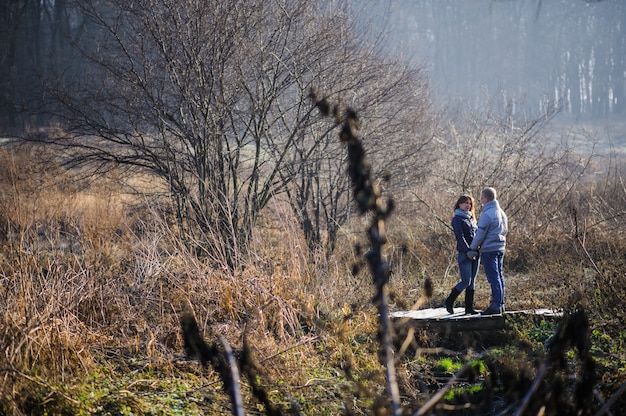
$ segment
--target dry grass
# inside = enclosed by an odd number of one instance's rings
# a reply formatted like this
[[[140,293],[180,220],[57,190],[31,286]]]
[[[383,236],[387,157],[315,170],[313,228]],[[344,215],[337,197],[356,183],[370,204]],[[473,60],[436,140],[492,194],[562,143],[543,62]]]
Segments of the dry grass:
[[[343,317],[354,313],[346,299],[361,298],[366,282],[345,274],[349,270],[339,258],[332,264],[320,256],[315,263],[311,261],[299,237],[284,239],[285,235],[299,235],[285,207],[275,206],[265,224],[260,224],[254,239],[250,261],[234,275],[198,258],[188,244],[183,244],[155,212],[146,209],[143,216],[129,214],[126,198],[122,198],[112,183],[79,191],[64,181],[62,172],[40,178],[41,173],[20,170],[29,155],[3,153],[3,166],[12,168],[3,178],[3,189],[12,191],[2,195],[4,237],[0,264],[2,289],[0,300],[4,311],[0,324],[0,334],[4,347],[0,366],[7,370],[2,381],[3,409],[16,414],[35,412],[48,400],[47,409],[55,409],[53,396],[73,409],[93,410],[93,403],[82,401],[58,388],[57,383],[72,383],[89,378],[103,366],[123,369],[126,361],[143,360],[156,367],[180,358],[182,346],[178,323],[179,315],[188,310],[196,316],[204,333],[224,334],[235,346],[241,346],[244,331],[254,347],[255,355],[270,368],[267,376],[307,391],[312,379],[326,379],[329,384],[332,376],[316,377],[301,368],[305,358],[312,374],[325,366],[325,360],[340,361],[334,346],[327,352],[315,351],[350,325]]]
[[[71,181],[53,162],[30,164],[33,152],[0,150],[0,243],[0,337],[1,343],[0,414],[169,414],[176,405],[189,414],[229,414],[227,397],[220,391],[217,375],[183,359],[179,317],[184,311],[194,314],[205,336],[223,335],[235,349],[242,349],[244,334],[263,372],[260,376],[274,401],[286,409],[299,409],[306,414],[375,414],[384,394],[384,372],[378,360],[377,319],[371,300],[373,293],[372,279],[364,269],[354,276],[352,267],[358,257],[354,244],[362,237],[359,222],[346,229],[336,254],[310,253],[286,205],[276,200],[257,224],[249,256],[234,274],[197,255],[192,245],[183,243],[158,212],[127,196],[111,180],[84,189]],[[553,224],[557,240],[546,237],[534,242],[512,239],[506,265],[510,307],[566,306],[575,292],[587,306],[602,349],[596,351],[600,368],[612,375],[599,388],[606,398],[624,381],[624,312],[618,307],[626,302],[626,241],[612,220],[598,217],[609,190],[615,195],[618,183],[602,188],[592,182],[594,197],[576,221],[586,224],[576,237],[573,219],[564,206],[562,222]],[[386,255],[394,268],[390,284],[395,309],[411,308],[418,300],[422,306],[438,305],[456,280],[452,235],[445,226],[400,216],[392,229]],[[398,371],[407,406],[415,409],[431,395],[424,386],[436,381],[428,365],[408,355],[398,362]],[[423,347],[437,346],[437,336],[418,332],[416,342]],[[481,273],[477,289],[479,306],[487,304],[488,289]],[[434,296],[426,300],[423,287],[427,277],[435,284]],[[248,404],[255,408],[249,391],[243,391]],[[608,345],[605,336],[614,338],[617,344]],[[622,212],[615,203],[612,216]]]

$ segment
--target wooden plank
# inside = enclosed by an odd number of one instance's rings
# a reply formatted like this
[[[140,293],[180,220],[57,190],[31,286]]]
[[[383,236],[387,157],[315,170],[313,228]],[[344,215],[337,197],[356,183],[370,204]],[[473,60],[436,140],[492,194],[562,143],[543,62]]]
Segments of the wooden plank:
[[[563,311],[558,309],[553,309],[544,308],[540,309],[536,309],[516,311],[505,311],[505,315],[521,314],[548,317],[559,317],[563,316]]]
[[[479,314],[475,315],[466,315],[463,308],[454,308],[454,314],[449,314],[445,308],[432,308],[428,309],[390,312],[390,317],[394,323],[401,325],[407,325],[419,328],[431,327],[434,328],[440,327],[449,330],[463,331],[485,330],[500,329],[505,327],[506,316],[518,314],[533,315],[545,317],[557,317],[562,316],[562,312],[552,309],[540,309],[516,311],[507,311],[503,314],[483,316]]]

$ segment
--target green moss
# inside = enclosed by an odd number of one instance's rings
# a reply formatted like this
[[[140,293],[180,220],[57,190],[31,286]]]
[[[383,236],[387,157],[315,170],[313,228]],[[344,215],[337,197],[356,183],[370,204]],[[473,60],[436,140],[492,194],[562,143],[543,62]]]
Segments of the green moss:
[[[436,370],[439,371],[450,374],[452,374],[456,372],[462,368],[463,364],[459,361],[448,357],[444,357],[439,360],[436,365]]]
[[[457,401],[461,396],[465,400],[467,400],[467,397],[475,394],[480,392],[484,389],[482,385],[478,384],[464,387],[456,387],[447,392],[444,396],[444,399],[449,402],[453,402]]]

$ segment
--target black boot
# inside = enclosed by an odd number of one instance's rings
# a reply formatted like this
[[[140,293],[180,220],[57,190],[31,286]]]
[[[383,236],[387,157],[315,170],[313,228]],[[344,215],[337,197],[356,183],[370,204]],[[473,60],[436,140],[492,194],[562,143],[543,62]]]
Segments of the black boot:
[[[445,303],[446,309],[448,313],[453,314],[454,312],[453,305],[454,307],[454,302],[461,292],[456,289],[457,288],[453,288],[449,296],[446,298]]]
[[[479,311],[474,310],[473,306],[474,304],[474,296],[475,290],[468,287],[465,291],[465,314],[474,315],[479,313]]]
[[[495,315],[499,315],[503,313],[504,312],[499,309],[498,309],[490,307],[489,308],[482,312],[481,311],[481,316]]]

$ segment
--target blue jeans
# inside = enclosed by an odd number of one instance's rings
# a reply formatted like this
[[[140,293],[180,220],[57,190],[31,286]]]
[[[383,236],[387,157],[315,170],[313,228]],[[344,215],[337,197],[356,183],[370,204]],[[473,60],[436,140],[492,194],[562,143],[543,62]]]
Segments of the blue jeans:
[[[481,252],[481,259],[487,280],[491,288],[491,300],[489,308],[495,309],[502,312],[504,308],[505,282],[502,271],[503,267],[503,263],[504,251],[496,251],[494,252]]]
[[[465,253],[458,252],[458,264],[460,275],[461,281],[456,284],[455,289],[461,292],[468,287],[473,290],[475,287],[475,281],[478,271],[479,259],[470,260]]]

